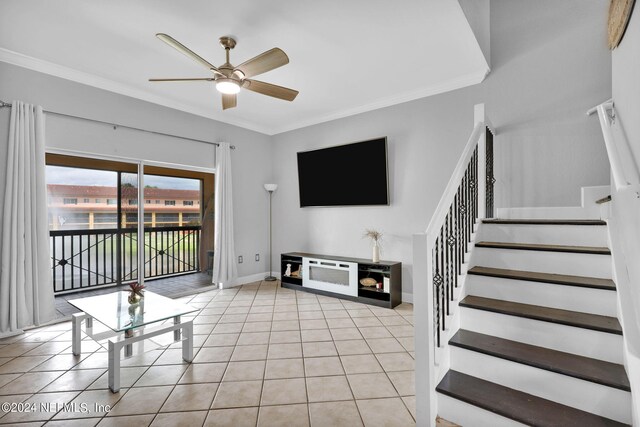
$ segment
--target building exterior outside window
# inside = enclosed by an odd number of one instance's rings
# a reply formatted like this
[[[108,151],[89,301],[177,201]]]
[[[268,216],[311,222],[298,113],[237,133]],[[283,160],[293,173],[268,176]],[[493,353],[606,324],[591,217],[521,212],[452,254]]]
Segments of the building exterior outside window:
[[[117,211],[117,187],[72,185],[48,184],[49,217],[51,230],[67,229],[112,229],[118,227],[118,218],[123,227],[128,227],[137,222],[137,211],[132,212],[130,208],[119,217]],[[164,189],[159,188],[145,188],[145,196],[151,198],[145,200],[145,227],[167,227],[201,225],[200,201],[201,193],[197,190]],[[137,199],[126,198],[123,202],[123,207],[137,205]],[[78,200],[84,201],[78,205]]]

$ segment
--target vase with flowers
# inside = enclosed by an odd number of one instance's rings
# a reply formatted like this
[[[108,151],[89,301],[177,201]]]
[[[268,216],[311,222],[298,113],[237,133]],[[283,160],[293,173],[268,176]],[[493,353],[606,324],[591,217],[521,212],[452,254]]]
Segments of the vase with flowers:
[[[144,297],[144,290],[145,286],[136,282],[129,284],[130,288],[128,298],[128,303],[133,305],[134,304],[138,304]]]
[[[367,237],[371,239],[373,244],[372,251],[372,262],[376,263],[380,261],[380,243],[383,235],[380,231],[372,229],[366,229],[363,237]]]

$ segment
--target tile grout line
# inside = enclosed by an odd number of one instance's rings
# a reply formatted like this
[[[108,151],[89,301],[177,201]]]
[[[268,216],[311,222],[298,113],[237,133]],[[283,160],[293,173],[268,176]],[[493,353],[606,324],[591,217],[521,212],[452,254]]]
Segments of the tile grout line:
[[[188,301],[199,308],[199,312],[193,318],[194,320],[201,316],[216,316],[215,321],[210,323],[198,323],[198,325],[212,325],[208,331],[203,334],[197,334],[199,344],[194,359],[200,351],[206,348],[215,348],[221,346],[205,346],[205,343],[217,335],[222,335],[229,332],[215,333],[215,329],[218,325],[240,323],[242,324],[226,364],[216,391],[208,407],[203,424],[206,424],[209,415],[213,409],[213,403],[220,392],[220,388],[229,370],[233,355],[238,347],[245,345],[256,345],[249,342],[243,345],[239,344],[242,335],[252,333],[248,331],[244,332],[245,325],[256,322],[266,322],[265,317],[259,315],[269,313],[270,321],[268,332],[266,347],[267,353],[264,359],[264,367],[260,389],[260,400],[257,408],[256,423],[259,423],[261,410],[264,407],[269,407],[273,405],[262,405],[262,396],[265,391],[267,368],[269,361],[276,360],[297,359],[297,357],[289,356],[283,358],[269,359],[269,353],[272,346],[292,344],[298,344],[301,351],[302,373],[302,377],[305,387],[308,420],[311,422],[311,404],[316,402],[310,402],[309,399],[308,379],[313,377],[307,377],[305,355],[304,344],[331,342],[341,367],[352,397],[352,399],[344,401],[336,401],[330,400],[319,403],[332,402],[354,402],[361,421],[365,423],[353,391],[351,384],[348,380],[348,375],[346,371],[342,356],[338,350],[337,342],[333,331],[341,328],[331,328],[329,325],[329,319],[349,319],[353,325],[348,328],[354,328],[357,332],[359,336],[358,341],[361,340],[365,343],[367,349],[377,363],[381,365],[379,354],[373,351],[368,339],[374,339],[375,335],[365,339],[362,329],[383,326],[385,330],[403,350],[402,352],[395,351],[391,353],[405,354],[414,359],[403,343],[399,339],[389,328],[389,326],[413,326],[412,322],[408,321],[405,316],[412,312],[404,309],[402,313],[394,309],[394,316],[398,316],[402,320],[401,324],[393,325],[389,325],[381,319],[389,316],[378,316],[376,308],[372,310],[368,307],[361,304],[349,302],[346,307],[342,300],[329,297],[314,295],[308,295],[296,290],[281,292],[282,288],[276,281],[275,286],[270,286],[262,291],[261,290],[266,283],[262,280],[256,284],[252,282],[253,287],[246,289],[251,292],[244,292],[242,291],[245,286],[240,286],[223,299],[216,301],[219,296],[224,294],[219,290],[213,290],[207,297],[199,294],[193,294]],[[173,343],[158,348],[163,351],[147,365],[139,366],[147,368],[144,371],[127,390],[114,405],[114,407],[124,398],[130,389],[134,388],[142,388],[147,386],[141,385],[136,386],[152,367],[171,366],[179,366],[183,363],[177,364],[171,363],[171,358],[168,358],[168,363],[160,362],[162,358],[171,354],[168,350],[174,350]],[[289,322],[295,319],[290,319],[291,315],[284,314],[276,317],[279,319],[275,321],[276,313],[293,313],[295,310],[285,309],[277,309],[285,306],[295,306],[297,329],[290,329],[285,325],[282,330],[274,331],[274,322]],[[304,341],[303,337],[304,331],[309,331],[308,334],[313,335],[315,330],[314,319],[322,319],[325,326],[317,331],[327,331],[331,341],[324,341],[322,333],[317,335],[309,341]],[[299,341],[292,342],[288,342],[289,338],[283,338],[283,342],[272,342],[274,336],[274,332],[283,332],[283,337],[290,331],[297,331]],[[155,413],[150,413],[153,417],[150,422],[151,423],[155,421],[157,417],[161,415],[161,411],[176,389],[179,384],[180,379],[175,384],[166,384],[172,388],[161,405]],[[381,366],[382,372],[393,387],[396,394],[395,398],[401,398],[403,405],[413,418],[413,415],[401,395],[396,385],[392,382],[388,371]],[[41,390],[47,387],[65,373],[70,372],[85,359],[93,355],[101,352],[102,347],[99,347],[87,356],[68,368],[58,377],[43,387]],[[224,308],[220,314],[216,314],[215,311],[204,314],[202,310],[218,308],[210,305],[217,302],[220,305],[224,305]],[[76,393],[71,400],[77,399],[79,395],[87,391],[105,373],[102,373],[98,378]],[[367,321],[360,321],[364,325],[360,326],[355,322],[358,318],[362,319],[369,318],[376,319],[379,325],[371,325],[367,326]],[[344,310],[346,314],[345,317],[336,317],[332,316],[327,318],[327,313],[336,310]],[[31,369],[35,369],[69,348],[68,347],[53,355],[48,355],[49,357]],[[232,315],[244,314],[243,320],[238,323],[237,318],[229,317],[228,322],[222,318],[226,315],[232,316]],[[301,329],[305,320],[311,321],[312,329]],[[366,316],[359,316],[354,310],[367,310]],[[252,309],[258,307],[266,307],[269,306],[270,310],[260,309],[255,313],[251,313]],[[238,313],[238,310],[232,310],[232,308],[246,307],[246,313]],[[22,357],[39,346],[27,350],[14,358]],[[321,359],[335,356],[327,354],[328,355],[308,356]],[[39,394],[46,394],[39,391],[34,394],[30,394],[25,400],[30,399]],[[275,404],[279,406],[298,405],[298,403],[287,403],[285,404]],[[62,331],[53,338],[66,334],[68,331]],[[187,412],[200,411],[199,409],[180,411],[178,412]],[[10,344],[1,343],[0,350]],[[185,373],[189,368],[188,366],[182,373],[180,378],[184,377]],[[318,378],[328,377],[334,375],[319,375]],[[108,414],[100,416],[101,421],[109,415]],[[49,416],[49,420],[53,419],[58,413]],[[373,399],[388,399],[388,397],[372,398]],[[24,340],[28,335],[23,338],[14,342],[19,342]],[[260,328],[252,332],[261,333]],[[304,313],[311,313],[309,314],[304,314],[304,319],[299,316]],[[249,320],[252,314],[256,314],[252,320]],[[340,321],[334,321],[335,324],[340,324]],[[288,376],[281,379],[292,379]],[[200,329],[208,330],[208,326]],[[291,298],[284,296],[291,294]],[[241,359],[234,362],[243,362]],[[251,298],[245,298],[251,294]],[[197,382],[195,384],[207,384]],[[153,384],[147,387],[155,387]],[[359,352],[354,355],[361,355]],[[325,307],[330,305],[330,309]],[[296,378],[294,373],[292,378]],[[335,308],[339,304],[339,308]],[[125,416],[130,414],[122,414]]]

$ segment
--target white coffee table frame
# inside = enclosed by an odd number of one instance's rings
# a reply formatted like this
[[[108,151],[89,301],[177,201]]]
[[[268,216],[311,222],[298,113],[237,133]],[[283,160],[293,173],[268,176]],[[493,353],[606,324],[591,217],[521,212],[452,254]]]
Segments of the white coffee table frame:
[[[108,339],[108,382],[110,390],[114,393],[120,392],[120,373],[121,351],[125,347],[125,356],[132,356],[132,344],[150,338],[173,331],[174,335],[174,342],[182,341],[182,357],[184,361],[189,362],[193,361],[193,320],[181,321],[181,316],[174,316],[172,324],[164,324],[150,328],[142,326],[125,330],[121,332],[106,332],[113,337]],[[93,317],[85,313],[81,312],[72,315],[72,351],[74,355],[81,355],[82,331],[82,322],[85,321],[85,333],[92,338],[97,340],[106,338],[105,333],[93,334]],[[135,336],[133,331],[138,332]]]

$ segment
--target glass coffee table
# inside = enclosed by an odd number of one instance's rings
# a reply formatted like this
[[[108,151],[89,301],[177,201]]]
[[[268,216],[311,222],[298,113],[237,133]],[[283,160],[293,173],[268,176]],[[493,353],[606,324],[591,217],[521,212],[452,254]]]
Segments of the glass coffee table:
[[[182,341],[182,359],[190,363],[193,358],[193,320],[181,321],[181,316],[198,311],[198,309],[185,304],[149,291],[144,291],[144,297],[138,304],[128,304],[128,298],[129,292],[122,291],[103,295],[81,298],[67,301],[83,312],[72,315],[72,350],[74,355],[80,355],[82,339],[81,328],[83,320],[85,324],[85,333],[97,341],[108,337],[108,371],[109,387],[113,393],[120,391],[120,372],[121,350],[125,348],[125,357],[132,356],[134,343],[173,331],[173,338],[174,342]],[[111,330],[105,333],[93,334],[93,323],[94,319]],[[164,322],[172,318],[173,322]]]

